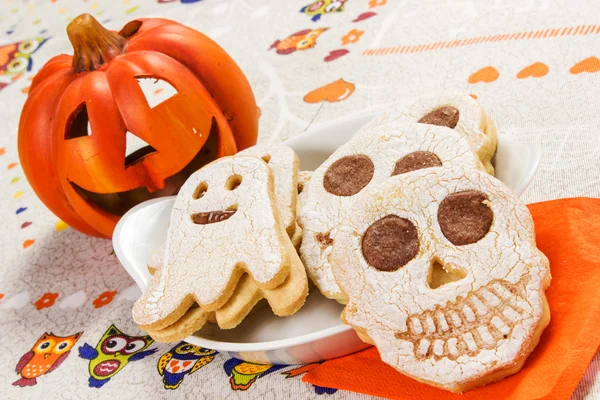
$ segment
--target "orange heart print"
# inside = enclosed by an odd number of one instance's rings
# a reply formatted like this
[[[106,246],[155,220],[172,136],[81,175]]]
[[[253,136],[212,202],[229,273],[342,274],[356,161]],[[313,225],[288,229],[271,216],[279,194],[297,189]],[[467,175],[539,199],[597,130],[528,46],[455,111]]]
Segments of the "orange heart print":
[[[304,101],[308,103],[318,103],[323,101],[327,101],[332,103],[344,100],[350,96],[355,91],[355,86],[353,83],[347,82],[342,79],[338,79],[338,80],[318,88],[310,92],[304,96]]]
[[[545,76],[549,71],[549,69],[547,65],[541,62],[537,62],[530,65],[519,71],[516,77],[519,79],[523,79],[531,77],[537,78]]]
[[[579,62],[572,66],[570,70],[570,74],[578,74],[584,72],[595,73],[600,71],[600,59],[592,56]]]
[[[483,82],[488,83],[492,82],[498,79],[499,73],[495,67],[491,66],[487,66],[475,72],[467,79],[470,84],[475,84],[479,82]]]

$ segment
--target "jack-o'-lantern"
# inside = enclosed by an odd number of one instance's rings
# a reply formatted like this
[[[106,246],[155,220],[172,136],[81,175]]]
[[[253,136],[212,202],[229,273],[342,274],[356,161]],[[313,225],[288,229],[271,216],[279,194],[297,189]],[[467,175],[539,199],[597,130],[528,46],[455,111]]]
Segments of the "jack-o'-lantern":
[[[90,15],[84,14],[74,19],[66,29],[74,50],[74,56],[60,55],[50,60],[34,78],[21,117],[19,129],[19,153],[24,171],[33,189],[49,209],[70,225],[87,234],[102,237],[110,237],[118,219],[132,206],[146,199],[175,193],[189,175],[206,163],[218,157],[232,154],[255,143],[258,129],[257,107],[249,84],[241,70],[222,48],[201,33],[172,21],[157,19],[141,19],[130,22],[118,33],[106,30]],[[155,105],[142,88],[149,82],[161,82],[173,93]]]

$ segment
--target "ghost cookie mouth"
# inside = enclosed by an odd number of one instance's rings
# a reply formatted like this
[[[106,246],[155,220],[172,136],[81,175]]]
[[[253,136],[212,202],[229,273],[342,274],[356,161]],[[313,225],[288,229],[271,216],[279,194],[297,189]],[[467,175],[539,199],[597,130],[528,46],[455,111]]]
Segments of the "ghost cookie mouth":
[[[407,341],[413,344],[415,358],[419,360],[425,360],[433,357],[437,360],[446,357],[453,360],[463,355],[476,356],[482,351],[488,349],[496,349],[502,341],[511,340],[514,328],[525,320],[533,317],[533,311],[527,300],[526,291],[526,286],[529,279],[525,277],[515,284],[505,280],[495,280],[462,298],[441,308],[419,314],[410,315],[407,319],[407,329],[402,332],[398,331],[394,334],[397,339]]]
[[[204,225],[216,223],[224,221],[232,217],[237,211],[237,205],[233,205],[224,210],[220,210],[196,213],[191,215],[192,222],[199,225]]]

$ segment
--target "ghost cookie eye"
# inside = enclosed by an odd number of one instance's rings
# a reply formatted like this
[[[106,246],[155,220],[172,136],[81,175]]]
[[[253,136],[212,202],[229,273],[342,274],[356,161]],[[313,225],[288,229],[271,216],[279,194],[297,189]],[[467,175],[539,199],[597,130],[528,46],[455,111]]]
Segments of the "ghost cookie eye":
[[[373,177],[374,171],[374,165],[370,158],[364,155],[349,155],[341,158],[334,162],[327,170],[323,178],[323,186],[326,191],[334,195],[341,196],[351,196],[357,194],[370,182]]]
[[[490,230],[494,216],[489,204],[488,196],[482,192],[474,190],[468,190],[448,195],[440,204],[437,217],[439,225],[444,236],[453,244],[457,246],[465,245],[475,243],[482,239]]]
[[[417,170],[442,166],[442,163],[438,156],[433,153],[425,151],[415,151],[404,156],[396,162],[394,170],[391,175],[393,176]]]
[[[205,182],[201,182],[196,189],[193,194],[193,199],[196,200],[204,196],[204,195],[208,189],[208,184]]]
[[[388,215],[372,224],[364,233],[362,241],[362,253],[367,263],[371,266],[381,271],[388,271],[393,272],[405,265],[415,257],[419,250],[419,242],[417,230],[415,226],[410,220],[394,215]]]
[[[225,189],[230,190],[234,190],[236,189],[240,186],[242,182],[242,178],[241,176],[236,174],[229,177],[225,185]]]
[[[419,119],[418,122],[421,123],[440,126],[444,126],[449,128],[454,129],[458,123],[460,114],[459,110],[454,107],[450,106],[442,106],[430,112]]]

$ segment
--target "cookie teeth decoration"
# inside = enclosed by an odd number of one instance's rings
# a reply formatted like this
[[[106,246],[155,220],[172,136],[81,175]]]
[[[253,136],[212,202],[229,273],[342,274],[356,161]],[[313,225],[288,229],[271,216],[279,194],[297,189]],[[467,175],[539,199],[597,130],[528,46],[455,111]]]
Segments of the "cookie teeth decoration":
[[[273,174],[264,160],[249,156],[236,156],[217,160],[192,175],[182,187],[173,207],[162,266],[157,269],[149,286],[133,307],[133,317],[139,327],[148,331],[158,341],[177,341],[199,329],[214,312],[219,326],[224,329],[236,327],[259,300],[265,297],[276,315],[284,316],[294,314],[303,304],[308,292],[306,273],[279,217],[274,191]]]
[[[488,172],[494,175],[494,168],[490,162],[496,150],[497,142],[497,134],[493,122],[476,100],[466,93],[442,92],[420,98],[400,113],[414,121],[422,123],[449,127],[463,134],[468,140]]]
[[[548,259],[536,248],[534,225],[527,207],[498,180],[480,171],[458,169],[436,168],[393,177],[378,187],[364,191],[356,200],[344,224],[339,227],[330,259],[336,280],[350,299],[341,317],[352,326],[362,339],[377,346],[383,361],[412,378],[454,392],[461,392],[502,379],[519,371],[528,356],[535,347],[550,318],[545,292],[550,282]]]
[[[482,165],[461,133],[445,127],[415,123],[401,117],[384,114],[369,123],[356,134],[352,139],[337,150],[314,172],[310,181],[304,188],[299,222],[304,231],[300,254],[310,277],[325,296],[344,303],[345,297],[334,279],[328,259],[334,243],[334,231],[350,208],[356,195],[364,189],[375,186],[393,176],[424,168],[443,166],[448,167],[454,166],[466,169],[483,169]]]

